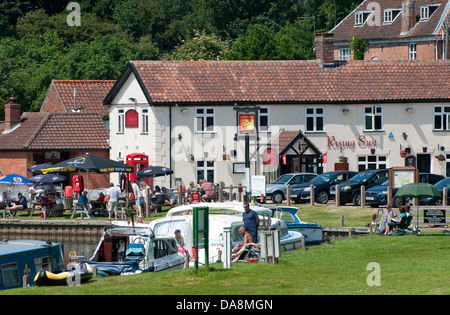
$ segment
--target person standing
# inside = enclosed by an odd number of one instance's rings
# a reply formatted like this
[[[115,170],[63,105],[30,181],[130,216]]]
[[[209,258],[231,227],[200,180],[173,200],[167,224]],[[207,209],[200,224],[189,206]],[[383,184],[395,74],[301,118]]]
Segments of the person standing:
[[[139,187],[135,181],[132,181],[132,188],[135,199],[136,213],[136,215],[138,219],[142,219],[142,194]]]
[[[118,203],[119,191],[114,185],[113,183],[110,183],[110,187],[107,191],[106,193],[105,200],[107,203],[108,216],[108,220],[111,220],[111,214],[113,210],[115,214],[115,220],[117,220],[118,207]]]
[[[244,212],[242,216],[244,223],[245,230],[251,235],[253,239],[253,243],[257,243],[258,231],[259,222],[260,222],[258,215],[255,211],[250,209],[249,204],[248,202],[244,202]]]

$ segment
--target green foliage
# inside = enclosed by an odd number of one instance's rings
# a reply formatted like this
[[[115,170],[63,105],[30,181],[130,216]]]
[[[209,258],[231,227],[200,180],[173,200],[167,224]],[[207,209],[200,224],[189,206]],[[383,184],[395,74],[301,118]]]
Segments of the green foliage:
[[[353,35],[351,39],[350,40],[350,47],[353,51],[353,59],[356,60],[364,60],[364,56],[365,52],[366,51],[368,46],[368,42],[354,35]]]

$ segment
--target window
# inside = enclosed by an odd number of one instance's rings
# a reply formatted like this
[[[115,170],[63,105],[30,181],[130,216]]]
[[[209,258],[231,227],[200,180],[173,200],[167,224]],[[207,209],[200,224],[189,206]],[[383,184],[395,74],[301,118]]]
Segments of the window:
[[[367,169],[371,170],[382,169],[386,169],[387,167],[387,156],[382,156],[371,155],[367,156],[359,156],[358,159],[358,171],[360,172]]]
[[[260,133],[261,132],[268,132],[269,130],[269,109],[267,108],[260,108],[259,113],[259,124],[258,124]]]
[[[339,49],[338,52],[338,60],[343,61],[347,61],[351,60],[351,52],[350,48],[346,48],[344,49]]]
[[[316,132],[323,131],[324,129],[324,109],[322,108],[306,108],[306,131],[312,132]]]
[[[124,122],[125,120],[124,111],[123,109],[119,109],[118,112],[118,123],[117,132],[119,133],[123,133],[124,131]]]
[[[355,26],[361,26],[366,22],[368,18],[368,17],[373,13],[369,11],[367,12],[356,12],[355,15]]]
[[[434,130],[439,131],[445,131],[450,130],[450,106],[435,106],[434,109]]]
[[[4,284],[5,287],[9,287],[16,286],[20,284],[20,279],[19,274],[18,267],[17,263],[9,263],[11,264],[6,264],[1,266],[1,275],[3,279],[2,280]]]
[[[372,106],[370,107],[365,107],[364,110],[364,117],[365,121],[364,130],[367,131],[375,131],[382,130],[382,107],[380,106]]]
[[[48,256],[49,257],[44,257],[36,258],[34,259],[35,263],[36,271],[37,273],[43,270],[47,271],[51,271],[53,270],[53,266],[52,257]]]
[[[143,109],[142,112],[142,133],[148,133],[148,109]]]
[[[198,108],[196,109],[195,124],[195,128],[196,132],[213,132],[214,130],[215,120],[214,109],[212,108]]]
[[[429,19],[439,6],[440,5],[429,5],[427,6],[422,6],[420,9],[420,20],[421,22],[428,21]]]
[[[384,11],[384,20],[383,24],[392,24],[393,20],[394,21],[401,11],[402,10],[390,9],[389,9]]]
[[[415,43],[410,43],[409,46],[409,60],[416,60],[417,58],[417,44]]]
[[[213,160],[209,160],[205,161],[206,160],[200,160],[202,161],[197,161],[197,183],[200,179],[204,179],[209,182],[215,182],[215,164]]]

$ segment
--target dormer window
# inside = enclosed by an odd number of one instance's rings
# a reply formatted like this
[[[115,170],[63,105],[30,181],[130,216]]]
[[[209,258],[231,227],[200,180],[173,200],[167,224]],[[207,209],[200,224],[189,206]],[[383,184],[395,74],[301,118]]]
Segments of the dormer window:
[[[366,22],[368,18],[372,13],[371,11],[367,11],[365,12],[356,12],[355,15],[355,26],[361,26]]]
[[[399,14],[400,14],[401,10],[397,9],[388,9],[384,11],[384,20],[383,24],[392,24]]]
[[[429,19],[439,6],[440,5],[430,5],[426,6],[422,6],[420,9],[420,21],[428,21]]]

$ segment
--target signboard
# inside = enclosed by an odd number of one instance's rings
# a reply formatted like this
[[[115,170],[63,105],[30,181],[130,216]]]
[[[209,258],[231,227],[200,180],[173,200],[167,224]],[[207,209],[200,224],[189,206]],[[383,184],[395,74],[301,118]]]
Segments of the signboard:
[[[192,203],[197,203],[201,201],[200,197],[200,193],[196,192],[192,192],[191,195],[191,199]]]
[[[419,181],[419,177],[418,170],[414,167],[394,167],[389,170],[388,203],[392,205],[393,199],[393,195],[392,193],[393,189],[398,189],[407,184],[411,183],[415,183]]]
[[[393,188],[400,188],[405,185],[410,183],[414,183],[415,182],[414,177],[415,179],[415,172],[413,171],[404,171],[398,170],[393,173],[394,175],[394,179]]]
[[[446,222],[446,210],[442,209],[425,209],[424,212],[424,223],[435,224],[445,224]]]
[[[256,196],[258,197],[262,195],[266,196],[265,195],[266,190],[265,183],[265,176],[252,176],[251,185],[251,190],[252,196]]]
[[[239,113],[238,118],[239,135],[243,135],[247,134],[252,135],[256,135],[256,117],[257,119],[256,113]]]

